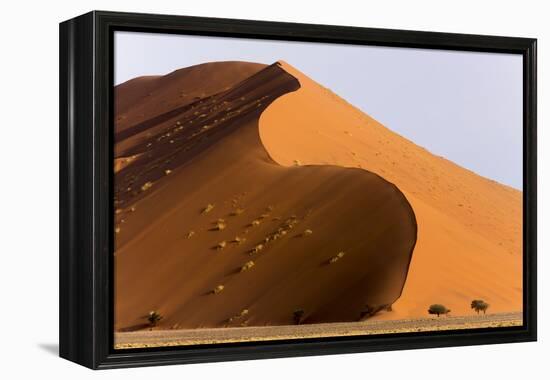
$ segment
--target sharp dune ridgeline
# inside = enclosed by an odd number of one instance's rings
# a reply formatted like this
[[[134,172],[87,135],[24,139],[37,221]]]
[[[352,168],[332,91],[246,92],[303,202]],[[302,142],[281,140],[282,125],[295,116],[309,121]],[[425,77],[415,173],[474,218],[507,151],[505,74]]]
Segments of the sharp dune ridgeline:
[[[181,69],[164,76],[140,77],[115,87],[115,330],[132,331],[147,328],[147,315],[153,310],[163,315],[156,329],[176,329],[280,325],[426,317],[429,304],[444,303],[454,315],[471,314],[470,300],[485,299],[493,312],[521,311],[521,192],[479,176],[429,152],[393,132],[283,61],[271,65],[243,62],[213,62]]]
[[[300,90],[300,81],[277,63],[269,66],[238,62],[222,62],[190,67],[162,77],[132,80],[116,89],[119,98],[134,85],[131,102],[120,99],[115,134],[115,327],[118,332],[147,328],[147,315],[152,309],[163,316],[156,328],[197,328],[232,326],[255,326],[357,321],[393,304],[402,292],[417,236],[417,227],[413,210],[401,190],[378,175],[359,168],[348,168],[330,164],[281,165],[270,157],[260,137],[259,117],[277,98]],[[192,95],[168,106],[163,106],[182,89]],[[205,70],[235,79],[232,83],[203,75]]]

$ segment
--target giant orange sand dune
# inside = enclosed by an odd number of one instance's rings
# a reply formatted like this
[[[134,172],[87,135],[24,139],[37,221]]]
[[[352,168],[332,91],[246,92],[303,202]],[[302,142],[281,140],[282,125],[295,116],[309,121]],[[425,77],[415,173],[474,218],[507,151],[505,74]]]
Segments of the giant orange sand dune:
[[[270,66],[240,62],[221,62],[194,66],[164,76],[136,78],[116,87],[115,168],[115,328],[120,331],[145,328],[145,314],[154,309],[164,315],[159,328],[182,328],[295,324],[294,310],[302,310],[301,323],[359,320],[366,317],[391,319],[424,316],[431,303],[444,303],[455,315],[471,313],[469,301],[483,297],[495,312],[521,310],[521,192],[479,176],[429,152],[394,133],[283,61]],[[214,208],[203,212],[208,203]]]

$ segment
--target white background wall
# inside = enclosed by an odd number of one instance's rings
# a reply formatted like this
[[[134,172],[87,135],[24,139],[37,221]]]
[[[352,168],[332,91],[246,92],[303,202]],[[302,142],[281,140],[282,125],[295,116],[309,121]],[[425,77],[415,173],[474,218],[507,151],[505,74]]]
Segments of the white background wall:
[[[545,1],[471,1],[412,0],[390,1],[287,1],[283,0],[257,1],[231,0],[165,1],[161,0],[29,1],[18,0],[3,2],[1,23],[0,102],[0,213],[1,217],[0,262],[0,377],[5,379],[36,378],[86,379],[92,377],[120,379],[166,379],[170,378],[201,379],[309,379],[359,378],[414,379],[503,379],[528,377],[541,380],[550,374],[548,354],[550,350],[548,326],[548,298],[549,282],[543,278],[550,270],[546,254],[549,248],[548,229],[549,207],[545,197],[548,190],[550,149],[550,134],[544,128],[550,88],[549,76],[545,70],[549,65],[550,31]],[[539,39],[539,292],[539,343],[486,346],[285,359],[93,372],[56,357],[57,352],[58,280],[58,22],[94,9],[268,20],[418,30],[535,37]]]

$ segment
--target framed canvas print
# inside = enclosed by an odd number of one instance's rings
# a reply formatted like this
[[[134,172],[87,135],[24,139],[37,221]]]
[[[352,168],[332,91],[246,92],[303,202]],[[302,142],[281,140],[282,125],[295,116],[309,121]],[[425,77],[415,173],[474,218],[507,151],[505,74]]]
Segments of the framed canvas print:
[[[536,340],[536,39],[467,35],[95,11],[60,24],[60,356],[92,368],[105,368],[528,341]]]

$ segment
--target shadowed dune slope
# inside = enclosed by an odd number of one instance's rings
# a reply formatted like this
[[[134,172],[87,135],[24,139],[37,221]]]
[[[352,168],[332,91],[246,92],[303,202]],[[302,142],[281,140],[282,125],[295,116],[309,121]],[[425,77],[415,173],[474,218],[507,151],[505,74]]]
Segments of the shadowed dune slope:
[[[481,298],[490,303],[491,312],[518,311],[522,309],[522,193],[471,172],[441,157],[436,156],[386,128],[378,122],[288,64],[281,61],[282,68],[301,81],[301,89],[278,98],[262,115],[260,121],[260,137],[271,158],[281,165],[290,166],[297,160],[304,164],[328,164],[365,169],[378,174],[398,186],[412,205],[418,224],[418,239],[403,295],[393,307],[393,311],[376,318],[402,318],[426,316],[429,304],[442,303],[451,309],[454,315],[470,314],[470,300]]]
[[[180,108],[229,88],[261,70],[265,65],[255,63],[231,62],[214,62],[197,65],[177,70],[165,76],[151,76],[134,78],[115,87],[115,132],[119,133],[142,123],[147,120],[152,119],[175,109]],[[130,143],[146,137],[142,135],[134,135],[132,139],[118,139],[120,143],[115,148],[115,156],[119,156],[121,151]],[[153,126],[159,123],[152,123]]]
[[[186,104],[177,104],[163,113],[148,111],[139,123],[116,131],[118,151],[115,180],[115,327],[118,331],[135,330],[145,327],[147,313],[154,309],[164,316],[158,328],[183,328],[293,324],[299,318],[301,323],[355,321],[395,301],[402,292],[416,239],[417,228],[414,214],[407,200],[397,187],[378,176],[362,169],[333,166],[280,166],[269,157],[260,139],[258,121],[262,113],[276,98],[300,89],[299,81],[276,64],[257,70],[257,64],[239,63],[238,72],[255,71],[244,80]],[[144,109],[156,111],[155,100],[165,98],[160,86],[151,102],[135,105],[131,112],[138,114]],[[190,81],[182,88],[191,93],[198,91],[189,82],[201,88],[212,84]],[[134,127],[132,134],[124,131]]]

